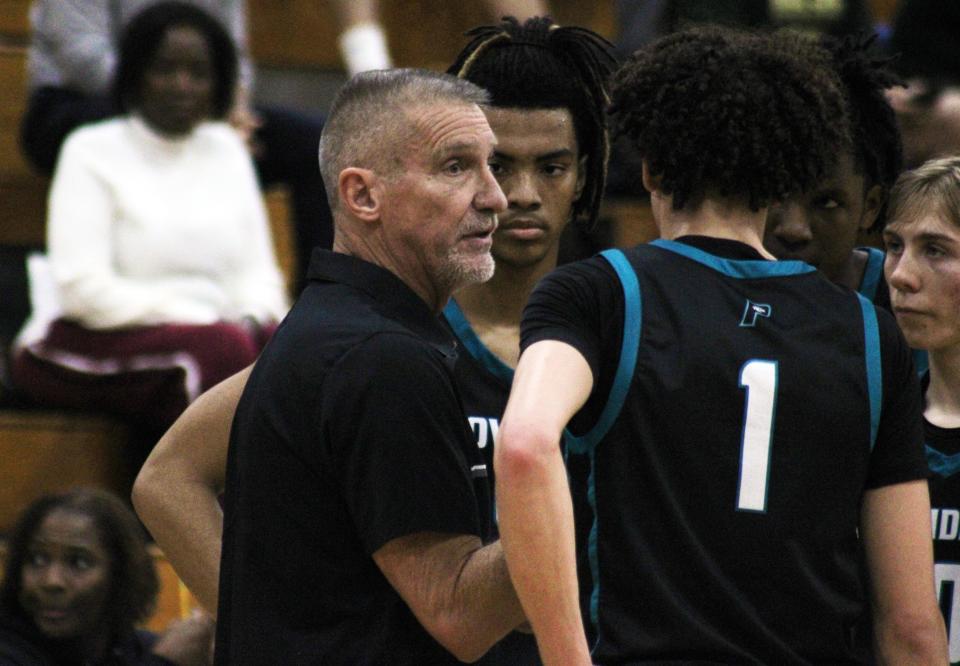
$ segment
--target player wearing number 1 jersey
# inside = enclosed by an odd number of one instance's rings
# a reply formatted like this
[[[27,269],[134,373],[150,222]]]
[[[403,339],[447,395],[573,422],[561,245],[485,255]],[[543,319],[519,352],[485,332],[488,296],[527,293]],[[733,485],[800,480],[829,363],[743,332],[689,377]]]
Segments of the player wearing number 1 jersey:
[[[829,165],[833,151],[849,142],[839,81],[800,42],[701,29],[671,35],[635,55],[613,80],[613,112],[622,129],[636,141],[662,241],[560,268],[537,287],[523,316],[522,351],[495,454],[501,536],[510,572],[545,664],[722,663],[787,664],[867,663],[871,656],[858,653],[856,632],[870,597],[878,663],[944,663],[945,643],[933,593],[927,495],[916,379],[908,349],[889,314],[849,290],[838,288],[801,261],[774,262],[761,243],[768,203],[813,185]],[[578,612],[570,501],[557,439],[568,420],[573,434],[604,432],[579,441],[593,460],[591,497],[597,512],[588,554],[595,582],[589,617],[598,634],[590,655]],[[858,529],[872,581],[870,596],[861,587]]]

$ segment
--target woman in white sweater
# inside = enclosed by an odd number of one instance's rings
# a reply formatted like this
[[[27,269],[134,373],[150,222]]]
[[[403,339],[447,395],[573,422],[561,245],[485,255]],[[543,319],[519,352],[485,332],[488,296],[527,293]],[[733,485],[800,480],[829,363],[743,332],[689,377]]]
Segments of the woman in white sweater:
[[[132,418],[153,433],[165,428],[187,404],[202,391],[252,362],[287,308],[283,281],[272,250],[265,211],[251,161],[240,137],[222,119],[229,110],[237,70],[235,49],[223,26],[199,9],[180,2],[166,2],[150,7],[131,21],[123,36],[114,92],[125,115],[75,130],[64,145],[51,186],[48,220],[49,262],[61,314],[38,339],[23,339],[12,368],[17,385],[39,403],[103,410]]]

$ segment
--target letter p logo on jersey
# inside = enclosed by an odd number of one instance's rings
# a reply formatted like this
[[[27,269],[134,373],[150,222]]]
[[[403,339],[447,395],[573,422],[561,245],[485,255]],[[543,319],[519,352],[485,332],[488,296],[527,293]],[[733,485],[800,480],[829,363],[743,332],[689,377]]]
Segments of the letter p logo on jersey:
[[[769,318],[772,313],[771,305],[752,302],[748,299],[746,303],[742,318],[739,327],[755,327],[759,317]]]

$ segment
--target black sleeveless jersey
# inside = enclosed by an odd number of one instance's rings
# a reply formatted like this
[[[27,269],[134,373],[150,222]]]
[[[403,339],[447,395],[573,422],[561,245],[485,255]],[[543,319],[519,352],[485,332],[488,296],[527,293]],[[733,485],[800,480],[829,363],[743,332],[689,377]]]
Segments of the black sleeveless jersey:
[[[949,639],[949,656],[951,664],[960,664],[960,428],[942,428],[924,420],[925,447],[931,474],[929,485],[931,500],[931,518],[935,566],[936,588]],[[924,379],[925,386],[929,379],[928,374]]]
[[[856,663],[863,660],[854,632],[864,610],[857,531],[864,490],[923,477],[926,473],[921,443],[918,387],[907,348],[888,313],[878,313],[867,299],[835,286],[802,262],[770,262],[740,243],[691,237],[683,242],[661,241],[561,268],[536,289],[524,317],[522,347],[543,339],[563,340],[579,349],[594,371],[594,394],[571,424],[578,445],[592,458],[589,493],[596,513],[588,553],[591,587],[589,614],[596,633],[594,660],[600,663]]]

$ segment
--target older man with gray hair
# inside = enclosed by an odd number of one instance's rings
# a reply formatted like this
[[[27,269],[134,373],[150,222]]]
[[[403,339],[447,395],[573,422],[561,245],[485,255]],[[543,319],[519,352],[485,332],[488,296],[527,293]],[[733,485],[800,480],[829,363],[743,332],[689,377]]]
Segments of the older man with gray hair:
[[[434,664],[475,659],[525,619],[510,583],[499,543],[486,546],[492,514],[485,466],[468,427],[451,374],[455,353],[451,335],[436,316],[456,288],[492,277],[491,236],[507,203],[487,164],[496,142],[480,106],[487,100],[480,87],[443,75],[409,69],[358,74],[343,87],[334,103],[321,140],[321,167],[335,219],[334,252],[315,251],[303,294],[255,366],[237,410],[229,449],[216,659],[221,664],[365,663]]]

